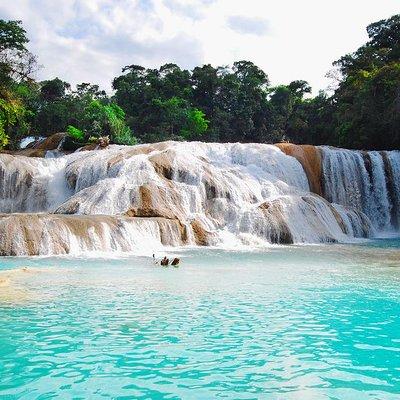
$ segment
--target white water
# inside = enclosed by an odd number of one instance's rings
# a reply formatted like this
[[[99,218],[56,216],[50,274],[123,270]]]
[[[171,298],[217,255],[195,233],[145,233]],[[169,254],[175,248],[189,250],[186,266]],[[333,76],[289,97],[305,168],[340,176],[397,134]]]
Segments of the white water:
[[[372,234],[370,222],[363,212],[370,217],[376,230],[393,230],[392,208],[399,205],[399,152],[387,152],[397,190],[395,198],[387,193],[384,163],[379,152],[369,152],[373,172],[370,178],[361,152],[322,147],[325,200],[309,192],[308,180],[302,167],[296,159],[286,155],[273,145],[255,144],[225,144],[168,142],[152,145],[141,145],[132,147],[112,146],[105,150],[77,152],[66,156],[42,159],[0,155],[0,212],[6,213],[47,212],[45,213],[117,216],[132,210],[140,217],[158,217],[151,219],[138,218],[119,220],[99,219],[91,229],[84,225],[87,237],[78,237],[73,226],[78,220],[64,222],[61,215],[56,224],[50,217],[40,220],[40,230],[46,230],[48,239],[38,247],[40,254],[57,253],[57,248],[51,245],[51,226],[61,232],[56,239],[69,254],[84,251],[135,251],[139,246],[147,251],[165,245],[196,244],[197,234],[192,225],[193,221],[200,224],[207,237],[207,244],[227,247],[265,245],[272,243],[313,243],[351,240],[355,237],[364,237]],[[14,235],[25,235],[23,223],[19,224]],[[186,238],[180,237],[177,221],[184,227]],[[28,250],[21,239],[21,249],[16,254],[27,254]],[[143,191],[149,194],[150,204],[144,204]],[[1,233],[7,236],[7,224],[0,224]]]
[[[342,149],[337,149],[323,146],[322,150],[323,160],[323,174],[324,196],[328,201],[342,205],[353,207],[365,213],[370,219],[375,229],[379,232],[389,232],[398,229],[399,216],[400,162],[400,151],[381,152],[373,151],[367,152],[353,151]],[[388,163],[387,167],[391,170],[391,180],[385,170],[383,155],[387,156]]]
[[[392,151],[387,153],[388,157],[392,169],[393,177],[392,200],[392,204],[394,211],[395,209],[393,224],[397,230],[400,229],[400,151]]]
[[[65,170],[66,157],[54,158],[31,158],[19,156],[18,157],[5,154],[0,154],[0,212],[6,213],[21,212],[38,212],[51,210],[66,199],[70,193],[66,184],[64,176]]]

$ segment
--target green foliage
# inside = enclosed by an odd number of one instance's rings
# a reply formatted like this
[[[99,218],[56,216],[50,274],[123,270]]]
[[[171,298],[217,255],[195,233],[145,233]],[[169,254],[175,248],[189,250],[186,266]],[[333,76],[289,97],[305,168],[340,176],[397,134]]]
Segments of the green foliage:
[[[53,101],[61,99],[65,96],[67,89],[70,89],[70,85],[66,82],[65,82],[58,78],[41,82],[41,86],[40,90],[41,98],[46,102]]]
[[[136,65],[128,66],[123,69],[124,74],[114,79],[113,85],[115,92],[114,101],[125,110],[127,123],[142,141],[155,141],[171,139],[234,141],[261,141],[269,138],[269,114],[267,98],[268,76],[250,61],[235,62],[232,69],[225,67],[214,68],[210,65],[195,68],[192,72],[184,70],[173,64],[167,64],[157,69],[146,69]],[[205,114],[202,120],[194,110],[199,110]]]
[[[84,140],[84,132],[79,129],[71,125],[70,124],[67,128],[67,132],[68,134],[74,141],[79,142],[83,142]]]
[[[28,87],[25,83],[33,70],[35,65],[35,59],[27,50],[25,46],[28,41],[25,30],[22,27],[21,21],[6,21],[0,19],[0,149],[8,145],[9,147],[14,148],[18,145],[19,139],[29,132],[29,122],[33,112],[25,107],[25,98],[29,96],[29,91]]]
[[[14,126],[19,124],[21,130],[25,133],[27,128],[24,121],[24,118],[27,113],[27,111],[18,99],[9,97],[7,98],[0,98],[0,149],[4,148],[8,143],[9,145],[10,137],[13,138],[12,132],[13,133],[12,129]]]
[[[114,103],[110,103],[109,105],[104,106],[104,111],[107,117],[107,122],[109,126],[111,139],[114,143],[124,145],[133,145],[137,143],[136,138],[132,134],[131,130],[125,123],[125,114],[121,107]]]
[[[177,140],[190,140],[199,139],[202,134],[207,130],[209,121],[205,120],[205,115],[201,110],[191,107],[188,101],[178,97],[173,97],[166,100],[154,99],[152,103],[153,111],[153,115],[157,118],[153,123],[153,130],[155,127],[155,140],[166,140],[170,139]]]
[[[89,102],[84,110],[84,115],[81,123],[85,133],[88,136],[96,137],[105,136],[109,136],[112,142],[119,144],[132,145],[136,143],[136,139],[132,134],[130,128],[126,126],[124,119],[126,114],[124,112],[119,106],[114,103],[104,104],[99,100],[96,99]]]
[[[82,122],[80,120],[82,128],[88,136],[94,136],[99,137],[103,135],[108,135],[109,131],[103,132],[103,127],[105,126],[107,117],[104,107],[98,100],[91,100],[85,107]]]
[[[24,51],[26,50],[25,46],[29,41],[26,36],[26,32],[22,26],[22,21],[10,21],[0,20],[0,51],[3,51],[7,49],[12,49],[20,51]]]
[[[209,121],[205,119],[205,114],[201,110],[197,109],[190,109],[186,114],[186,119],[185,123],[180,132],[180,136],[181,136],[186,140],[190,140],[193,138],[198,138],[206,132],[208,128]]]
[[[9,141],[9,137],[6,132],[7,119],[8,109],[8,104],[6,104],[1,98],[0,100],[0,150],[4,148],[8,143]]]
[[[83,133],[83,137],[82,142],[91,137],[96,139],[102,136],[109,136],[114,143],[134,145],[137,141],[125,123],[125,116],[124,112],[117,104],[110,102],[104,92],[99,90],[98,86],[85,83],[78,85],[75,91],[71,91],[70,85],[57,78],[49,81],[45,81],[40,84],[40,92],[38,100],[40,104],[32,124],[32,129],[36,134],[40,134],[44,132],[48,135],[65,130],[69,126],[78,127]]]
[[[0,82],[1,86],[7,86],[13,83],[14,80],[22,81],[28,79],[30,75],[34,70],[36,65],[36,58],[27,50],[25,46],[29,41],[26,35],[26,31],[23,29],[21,21],[7,21],[0,18]]]
[[[114,128],[115,132],[112,136],[112,141],[117,144],[124,145],[133,145],[137,144],[137,139],[133,136],[131,131],[129,127],[127,127],[123,121],[119,120],[118,119],[115,123]]]
[[[90,136],[88,139],[88,143],[96,143],[98,140],[98,138],[94,136]]]
[[[339,140],[339,144],[343,146],[361,148],[374,148],[378,149],[389,148],[399,148],[400,144],[400,67],[400,63],[391,63],[368,73],[361,71],[347,77],[340,86],[336,94],[338,99],[335,111],[337,122],[336,130]]]
[[[26,49],[28,39],[20,21],[0,21],[0,147],[16,148],[23,135],[48,135],[67,130],[71,139],[82,143],[97,141],[100,136],[109,136],[113,143],[132,145],[138,142],[150,142],[166,140],[196,140],[230,142],[272,142],[287,140],[298,143],[326,144],[357,148],[400,149],[400,14],[367,26],[368,42],[353,53],[345,55],[334,63],[339,78],[337,87],[331,97],[323,91],[311,98],[311,89],[306,81],[298,80],[271,88],[267,74],[250,61],[239,61],[230,66],[214,67],[209,64],[197,67],[190,71],[171,63],[163,65],[157,69],[147,69],[136,64],[123,67],[122,74],[113,80],[114,95],[110,97],[96,85],[85,82],[80,84],[73,90],[68,83],[58,78],[37,83],[29,77],[35,66],[35,58]]]
[[[342,146],[357,148],[391,149],[400,147],[400,15],[396,15],[388,19],[376,22],[368,26],[367,30],[370,40],[355,52],[343,57],[335,63],[342,74],[342,79],[333,97],[334,100],[332,134],[338,144]]]

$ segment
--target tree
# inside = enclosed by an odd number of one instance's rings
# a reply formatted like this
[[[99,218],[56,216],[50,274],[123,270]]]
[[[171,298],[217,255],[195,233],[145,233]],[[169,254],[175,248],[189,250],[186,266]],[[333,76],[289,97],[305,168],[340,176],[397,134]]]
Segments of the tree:
[[[309,108],[308,105],[309,101],[304,99],[304,95],[311,93],[311,88],[307,82],[303,80],[296,80],[287,85],[281,85],[271,89],[270,94],[270,103],[272,111],[274,124],[273,129],[276,138],[285,139],[289,139],[300,143],[304,143],[305,138],[311,136],[307,134],[309,113],[308,115]]]
[[[336,94],[337,98],[335,118],[337,123],[336,131],[339,138],[339,145],[357,148],[367,148],[384,149],[399,148],[400,144],[400,63],[391,63],[371,72],[363,71],[348,77]]]
[[[13,79],[18,81],[28,79],[36,67],[36,58],[27,50],[26,45],[29,41],[26,35],[26,31],[22,28],[22,21],[7,21],[0,19],[0,69],[1,73],[0,78],[0,82],[4,85],[11,84]]]
[[[153,103],[154,111],[154,115],[157,115],[157,121],[153,122],[152,134],[157,135],[158,140],[165,140],[169,139],[178,140],[199,140],[201,136],[208,128],[208,122],[205,118],[205,114],[199,109],[190,107],[189,103],[181,98],[173,97],[166,100],[154,99]]]
[[[215,99],[215,116],[212,122],[213,129],[219,133],[219,141],[240,141],[245,142],[255,141],[257,142],[270,140],[269,120],[269,111],[267,101],[267,90],[269,83],[267,75],[250,61],[240,61],[234,63],[232,70],[228,68],[219,68],[218,72],[220,79],[220,84]]]
[[[25,115],[27,111],[26,110],[18,99],[7,98],[7,100],[0,98],[0,149],[4,148],[5,146],[9,144],[9,133],[12,126],[18,123],[23,124],[23,120]]]
[[[196,108],[190,108],[186,113],[185,117],[185,122],[181,130],[180,135],[186,140],[199,140],[203,134],[207,131],[209,122],[205,117],[205,114],[200,110]]]
[[[85,105],[81,119],[77,121],[77,127],[69,124],[69,130],[70,134],[74,139],[82,136],[79,132],[83,132],[84,136],[88,141],[91,138],[98,138],[102,136],[109,136],[113,143],[131,145],[136,143],[136,138],[132,135],[131,131],[124,122],[125,114],[121,108],[114,103],[106,104],[97,99],[93,99]]]
[[[40,90],[42,99],[46,102],[53,101],[61,99],[65,96],[67,90],[71,88],[69,83],[65,82],[58,78],[41,82],[41,88]]]
[[[388,19],[376,22],[366,27],[370,39],[367,43],[352,54],[343,57],[334,64],[340,69],[343,77],[333,97],[334,101],[334,129],[333,133],[340,145],[357,148],[391,149],[400,147],[399,133],[400,127],[400,21],[400,15],[396,15]]]
[[[14,147],[18,140],[28,129],[26,118],[30,113],[26,110],[17,90],[19,86],[30,79],[30,75],[34,70],[36,63],[35,57],[27,50],[25,46],[28,42],[25,31],[22,27],[21,21],[10,21],[0,20],[0,149],[7,145]]]
[[[220,132],[224,130],[220,123],[219,112],[217,101],[218,92],[220,91],[221,81],[219,74],[219,69],[208,64],[200,67],[195,67],[192,72],[191,77],[191,81],[192,91],[191,96],[192,104],[204,113],[206,118],[209,120],[209,125],[203,136],[203,140],[218,141],[220,137]]]
[[[388,19],[384,19],[374,23],[370,24],[366,29],[370,40],[367,44],[367,46],[374,48],[378,50],[382,49],[386,49],[386,62],[395,61],[400,59],[400,14],[395,15]]]
[[[96,85],[86,82],[80,84],[73,90],[68,83],[59,78],[36,82],[30,77],[36,59],[27,49],[28,39],[20,21],[0,21],[0,147],[16,148],[23,135],[47,135],[68,129],[71,135],[84,142],[91,136],[109,135],[114,143],[133,144],[138,140],[144,142],[167,140],[197,140],[231,142],[264,142],[271,143],[285,139],[298,143],[327,144],[358,148],[392,149],[400,146],[400,14],[390,18],[372,23],[367,28],[369,39],[364,45],[336,61],[331,75],[336,76],[337,82],[332,95],[322,92],[311,98],[311,88],[305,80],[297,80],[285,85],[271,87],[267,74],[252,62],[245,60],[235,62],[232,66],[199,66],[190,71],[170,62],[157,68],[147,68],[134,64],[123,67],[121,75],[113,80],[114,95],[110,97]]]

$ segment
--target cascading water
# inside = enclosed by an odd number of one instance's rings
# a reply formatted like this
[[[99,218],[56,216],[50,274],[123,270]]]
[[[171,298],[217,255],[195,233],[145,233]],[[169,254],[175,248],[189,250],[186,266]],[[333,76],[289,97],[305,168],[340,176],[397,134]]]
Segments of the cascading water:
[[[372,228],[366,213],[374,221],[375,229],[389,229],[399,217],[393,210],[399,206],[399,152],[367,153],[322,147],[323,161],[322,170],[325,199],[310,192],[310,177],[297,159],[284,153],[277,146],[261,144],[233,144],[164,142],[130,147],[112,145],[104,150],[75,152],[69,155],[42,159],[0,154],[0,213],[43,213],[47,214],[0,215],[0,253],[5,254],[41,254],[78,253],[84,251],[135,251],[145,247],[139,243],[142,236],[146,243],[146,252],[163,245],[177,246],[186,244],[230,246],[272,243],[307,243],[347,241],[355,237],[371,236]],[[320,186],[315,175],[311,180],[314,188]]]
[[[389,152],[384,152],[383,157],[386,167],[388,179],[388,183],[390,198],[392,205],[392,224],[396,230],[400,230],[400,151],[393,151]]]
[[[39,158],[17,157],[6,154],[0,154],[0,212],[6,213],[19,212],[42,212],[49,211],[62,202],[71,194],[66,184],[64,176],[64,170],[66,161],[65,157],[45,159]]]
[[[399,229],[400,213],[399,202],[400,174],[400,151],[379,152],[375,151],[364,152],[333,148],[321,146],[323,163],[323,187],[324,197],[330,202],[352,207],[365,213],[370,219],[377,232],[384,232],[393,231]]]

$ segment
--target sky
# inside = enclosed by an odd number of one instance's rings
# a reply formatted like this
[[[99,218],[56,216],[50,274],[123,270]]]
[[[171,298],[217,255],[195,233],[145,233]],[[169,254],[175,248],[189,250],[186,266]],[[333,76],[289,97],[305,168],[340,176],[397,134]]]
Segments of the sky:
[[[113,77],[120,75],[123,66],[137,64],[152,68],[171,62],[188,69],[201,64],[229,65],[238,60],[251,60],[267,73],[273,85],[286,84],[297,79],[307,80],[312,86],[314,93],[329,86],[331,80],[324,75],[332,68],[332,63],[343,55],[355,50],[368,40],[365,28],[369,23],[400,13],[400,0],[162,0],[0,0],[0,18],[22,20],[30,41],[29,50],[36,55],[42,68],[36,73],[39,80],[58,77],[72,84],[87,82],[99,84],[101,88],[110,91]]]

